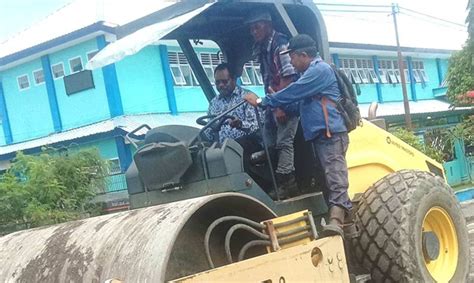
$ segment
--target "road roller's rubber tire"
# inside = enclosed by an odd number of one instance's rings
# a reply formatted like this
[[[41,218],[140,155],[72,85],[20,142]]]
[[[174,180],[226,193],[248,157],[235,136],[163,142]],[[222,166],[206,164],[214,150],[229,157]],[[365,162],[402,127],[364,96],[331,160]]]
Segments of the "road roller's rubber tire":
[[[457,262],[450,282],[465,282],[469,271],[469,244],[466,223],[458,203],[451,189],[443,179],[427,172],[414,170],[403,170],[389,175],[380,180],[372,186],[358,199],[358,206],[356,214],[356,221],[361,231],[360,236],[352,240],[352,253],[358,263],[371,272],[373,282],[435,282],[426,266],[422,246],[422,226],[428,211],[432,208],[441,207],[450,217],[457,235],[458,251]]]

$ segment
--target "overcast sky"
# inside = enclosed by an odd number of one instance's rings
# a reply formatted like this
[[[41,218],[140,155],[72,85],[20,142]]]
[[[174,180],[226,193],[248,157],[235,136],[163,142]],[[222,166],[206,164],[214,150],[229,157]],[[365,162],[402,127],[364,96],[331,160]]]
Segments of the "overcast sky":
[[[0,0],[0,42],[2,42],[14,34],[43,19],[56,10],[60,8],[73,0]],[[316,3],[337,3],[352,4],[389,5],[393,2],[397,3],[401,6],[440,18],[463,24],[467,15],[466,12],[467,0],[392,0],[317,0]],[[463,27],[448,25],[444,25],[443,31],[449,33],[450,29],[457,32],[464,29]],[[420,32],[413,26],[413,36]],[[440,22],[432,21],[431,25],[440,26]],[[348,13],[338,13],[342,16]],[[411,32],[404,29],[404,33]],[[116,0],[119,1],[131,1],[129,0]],[[331,7],[323,6],[328,9]],[[459,41],[459,36],[458,34],[457,41]],[[467,37],[467,32],[464,36]]]

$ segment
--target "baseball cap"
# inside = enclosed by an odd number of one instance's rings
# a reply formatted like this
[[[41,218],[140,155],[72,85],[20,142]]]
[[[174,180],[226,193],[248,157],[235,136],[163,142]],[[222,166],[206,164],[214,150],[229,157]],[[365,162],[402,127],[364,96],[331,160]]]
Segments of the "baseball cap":
[[[252,11],[249,16],[245,21],[244,24],[248,25],[254,23],[262,21],[270,21],[271,23],[272,19],[270,14],[268,11],[260,9]]]
[[[288,47],[289,48],[285,50],[280,52],[281,56],[288,53],[294,51],[310,48],[316,48],[316,43],[309,35],[303,34],[299,34],[290,39]]]

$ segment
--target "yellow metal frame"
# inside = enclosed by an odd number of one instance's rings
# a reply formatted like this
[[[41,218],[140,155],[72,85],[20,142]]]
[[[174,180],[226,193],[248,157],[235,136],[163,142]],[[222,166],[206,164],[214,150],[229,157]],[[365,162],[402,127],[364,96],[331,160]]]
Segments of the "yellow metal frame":
[[[274,252],[203,272],[171,281],[172,282],[274,282],[280,283],[289,282],[349,282],[349,276],[342,238],[339,236],[334,236],[321,239],[304,244]]]
[[[437,282],[448,282],[454,276],[457,266],[458,260],[459,248],[456,230],[452,220],[448,213],[442,207],[434,206],[426,214],[424,218],[422,228],[424,232],[432,231],[436,235],[439,241],[439,255],[435,260],[431,261],[425,258],[426,267],[433,278]]]
[[[350,133],[350,143],[346,157],[349,170],[349,193],[351,197],[358,193],[364,193],[372,184],[389,174],[404,169],[417,169],[425,171],[430,171],[426,162],[427,161],[439,168],[439,172],[443,172],[443,168],[441,164],[425,155],[388,132],[376,126],[367,120],[363,120],[363,125],[359,127]]]

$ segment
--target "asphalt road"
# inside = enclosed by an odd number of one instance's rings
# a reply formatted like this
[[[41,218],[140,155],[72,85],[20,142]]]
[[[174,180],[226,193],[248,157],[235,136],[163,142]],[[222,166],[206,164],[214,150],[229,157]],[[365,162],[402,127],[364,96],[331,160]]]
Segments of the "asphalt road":
[[[471,258],[470,263],[471,263],[469,279],[468,282],[474,282],[474,200],[469,201],[461,203],[464,215],[466,218],[467,225],[469,234],[470,248],[470,252]]]

